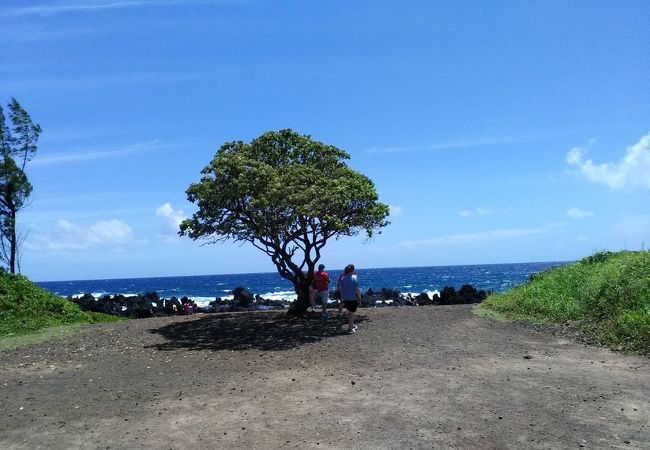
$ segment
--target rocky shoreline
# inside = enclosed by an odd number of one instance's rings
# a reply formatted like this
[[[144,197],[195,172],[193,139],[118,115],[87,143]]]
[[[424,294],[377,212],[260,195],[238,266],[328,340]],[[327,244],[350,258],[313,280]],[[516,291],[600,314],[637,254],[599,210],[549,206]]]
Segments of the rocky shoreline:
[[[291,302],[287,300],[275,300],[265,299],[259,295],[254,295],[241,286],[232,291],[233,299],[224,299],[217,297],[206,306],[199,306],[190,297],[172,297],[168,299],[162,298],[155,292],[132,296],[116,295],[108,295],[96,297],[88,293],[78,297],[66,297],[71,301],[79,305],[82,310],[98,312],[132,319],[202,313],[212,313],[246,311],[284,310],[290,306]],[[367,290],[362,296],[362,308],[401,306],[446,305],[479,303],[487,298],[488,292],[477,289],[470,285],[464,285],[458,290],[447,285],[439,294],[435,293],[431,296],[425,292],[415,295],[402,293],[391,288],[383,288],[379,291]],[[329,307],[334,307],[337,296],[337,291],[331,291],[330,298],[335,300]]]

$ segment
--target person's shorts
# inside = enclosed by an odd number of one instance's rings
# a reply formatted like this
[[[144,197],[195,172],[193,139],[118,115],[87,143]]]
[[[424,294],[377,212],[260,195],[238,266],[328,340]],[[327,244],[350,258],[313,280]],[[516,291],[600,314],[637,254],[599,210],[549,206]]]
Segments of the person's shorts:
[[[350,301],[346,300],[345,302],[344,300],[344,305],[347,310],[351,312],[355,312],[357,309],[358,305],[358,301]]]
[[[319,291],[321,292],[317,292],[316,297],[320,301],[321,305],[326,306],[327,306],[329,298],[329,291]]]

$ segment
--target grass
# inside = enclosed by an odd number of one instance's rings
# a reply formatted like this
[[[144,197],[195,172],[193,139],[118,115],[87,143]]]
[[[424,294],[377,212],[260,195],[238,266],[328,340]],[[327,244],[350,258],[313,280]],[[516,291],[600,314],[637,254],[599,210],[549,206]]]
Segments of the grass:
[[[73,324],[71,325],[63,325],[44,328],[40,330],[30,332],[26,334],[12,334],[0,337],[0,353],[6,351],[22,347],[26,345],[47,341],[49,342],[70,335],[80,332],[81,324]]]
[[[570,265],[548,270],[535,275],[531,281],[502,293],[491,295],[478,309],[483,316],[493,314],[510,319],[525,320],[541,323],[563,324],[587,334],[613,348],[650,354],[650,252],[638,251],[612,252],[597,253]]]
[[[21,275],[11,275],[0,269],[0,337],[1,343],[0,348],[17,346],[32,339],[36,340],[61,333],[72,325],[88,323],[107,322],[119,320],[119,318],[99,313],[82,311],[77,304],[57,296],[39,287]]]

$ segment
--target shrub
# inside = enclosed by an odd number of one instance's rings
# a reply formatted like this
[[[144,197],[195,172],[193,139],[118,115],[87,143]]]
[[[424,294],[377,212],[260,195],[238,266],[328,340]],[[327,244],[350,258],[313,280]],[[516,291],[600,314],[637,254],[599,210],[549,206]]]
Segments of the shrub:
[[[119,319],[99,313],[84,312],[74,303],[59,297],[37,286],[22,275],[12,275],[0,269],[0,336],[6,336],[12,334],[24,334],[52,326],[83,323],[105,322]]]
[[[548,270],[534,277],[527,283],[500,294],[490,295],[484,304],[486,308],[500,312],[510,318],[520,318],[543,322],[568,323],[592,335],[602,342],[622,349],[650,353],[650,252],[600,252],[569,265]]]

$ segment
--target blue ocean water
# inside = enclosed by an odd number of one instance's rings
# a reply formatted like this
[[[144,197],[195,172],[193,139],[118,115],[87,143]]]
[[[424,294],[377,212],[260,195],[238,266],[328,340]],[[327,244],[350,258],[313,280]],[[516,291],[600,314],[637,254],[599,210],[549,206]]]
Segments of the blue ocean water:
[[[161,298],[181,297],[186,296],[192,298],[197,304],[206,304],[218,297],[229,298],[233,289],[242,286],[254,294],[258,294],[267,299],[296,299],[292,284],[275,273],[252,273],[246,274],[208,275],[194,276],[117,279],[40,282],[38,285],[60,296],[72,296],[90,293],[96,296],[121,294],[132,295],[157,292]],[[562,262],[541,262],[533,263],[416,267],[398,268],[356,269],[363,292],[368,289],[379,290],[384,287],[398,290],[403,293],[416,293],[440,291],[447,285],[457,289],[466,284],[470,284],[479,289],[501,292],[513,286],[526,282],[531,274],[553,267],[566,264]],[[329,270],[330,278],[335,280],[341,270]]]

